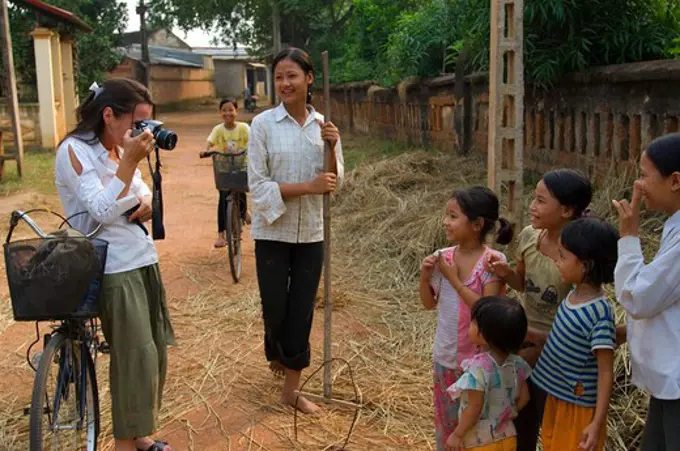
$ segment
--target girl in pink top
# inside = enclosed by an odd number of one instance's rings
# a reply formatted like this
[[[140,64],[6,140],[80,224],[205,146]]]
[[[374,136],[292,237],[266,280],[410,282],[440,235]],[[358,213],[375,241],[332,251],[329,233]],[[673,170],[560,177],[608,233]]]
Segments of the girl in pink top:
[[[496,242],[500,244],[508,244],[512,239],[512,227],[508,221],[499,217],[499,199],[490,189],[483,187],[472,187],[455,193],[448,203],[444,223],[447,240],[458,245],[438,251],[424,259],[421,267],[420,298],[426,309],[438,309],[438,322],[434,345],[434,397],[437,450],[443,451],[448,437],[457,425],[458,404],[447,395],[446,390],[462,375],[461,362],[474,356],[478,352],[468,336],[472,307],[482,296],[499,295],[504,291],[504,282],[487,271],[484,263],[490,253],[497,254],[502,260],[506,257],[484,245],[486,236],[493,231],[498,221],[500,225]]]

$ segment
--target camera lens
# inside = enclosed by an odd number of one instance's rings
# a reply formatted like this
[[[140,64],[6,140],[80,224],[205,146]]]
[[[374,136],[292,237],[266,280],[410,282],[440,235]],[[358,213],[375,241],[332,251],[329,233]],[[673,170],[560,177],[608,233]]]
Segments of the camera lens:
[[[177,134],[170,130],[166,129],[156,129],[158,130],[155,137],[154,137],[159,148],[166,150],[172,150],[175,148],[178,139]]]

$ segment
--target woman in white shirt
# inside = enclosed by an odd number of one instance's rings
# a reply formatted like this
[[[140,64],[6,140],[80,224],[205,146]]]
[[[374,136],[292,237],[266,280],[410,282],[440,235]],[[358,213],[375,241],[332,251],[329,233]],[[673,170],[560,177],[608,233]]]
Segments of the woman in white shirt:
[[[109,243],[100,303],[102,328],[110,349],[110,389],[112,400],[113,430],[116,451],[172,451],[166,443],[146,438],[158,430],[158,416],[167,368],[167,346],[174,343],[174,335],[170,324],[155,244],[142,224],[151,218],[151,193],[136,167],[154,148],[155,142],[149,130],[136,137],[130,136],[134,121],[149,119],[152,114],[152,100],[149,91],[139,83],[126,79],[110,79],[100,87],[93,83],[90,94],[78,109],[79,123],[58,146],[55,165],[56,185],[66,215],[88,212],[73,219],[71,225],[84,232],[92,231],[98,223],[104,225],[98,237]]]
[[[633,383],[652,394],[640,451],[670,451],[680,448],[680,360],[677,353],[680,348],[680,134],[672,134],[654,140],[642,155],[640,163],[640,178],[635,182],[632,201],[613,201],[620,217],[620,234],[618,263],[615,272],[615,286],[617,298],[628,314],[627,338],[631,352]],[[645,264],[639,237],[639,215],[642,198],[648,210],[662,212],[670,216],[664,225],[659,251],[649,264]]]
[[[323,237],[322,194],[335,191],[343,176],[343,159],[338,130],[332,123],[326,122],[310,105],[314,71],[308,55],[299,49],[288,48],[274,58],[275,87],[281,102],[278,106],[255,117],[252,122],[248,150],[248,173],[253,211],[251,233],[255,241],[257,275],[262,303],[265,329],[265,353],[273,373],[285,375],[281,403],[295,406],[305,413],[318,413],[318,406],[301,397],[297,400],[294,392],[298,387],[302,370],[310,365],[310,351],[309,340],[316,297],[323,265]],[[323,173],[324,141],[331,143],[331,166],[328,173]]]

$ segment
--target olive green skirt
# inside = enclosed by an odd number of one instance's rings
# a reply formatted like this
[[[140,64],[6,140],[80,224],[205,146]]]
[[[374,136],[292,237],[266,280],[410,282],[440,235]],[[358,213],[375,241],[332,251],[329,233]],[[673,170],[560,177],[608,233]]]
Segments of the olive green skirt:
[[[165,294],[158,263],[135,270],[104,276],[101,299],[101,322],[104,335],[110,347],[110,389],[112,401],[113,432],[116,439],[125,440],[151,435],[159,429],[158,417],[167,370],[167,346],[175,344],[174,334],[170,323]]]

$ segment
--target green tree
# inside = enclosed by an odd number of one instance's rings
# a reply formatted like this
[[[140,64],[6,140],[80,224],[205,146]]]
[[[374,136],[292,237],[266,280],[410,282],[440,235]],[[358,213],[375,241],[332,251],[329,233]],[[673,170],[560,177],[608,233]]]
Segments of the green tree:
[[[263,55],[271,53],[272,44],[272,0],[216,0],[209,2],[199,2],[192,0],[150,0],[150,22],[155,26],[176,26],[185,31],[194,28],[216,30],[223,36],[222,43],[227,44],[243,43],[247,45],[256,53]],[[276,0],[279,6],[281,22],[281,33],[282,43],[308,49],[329,36],[342,31],[353,11],[353,0]]]
[[[387,48],[390,36],[397,27],[402,15],[417,11],[424,2],[415,0],[353,0],[353,14],[342,34],[334,38],[335,46],[332,56],[332,81],[340,83],[344,82],[370,79],[384,81],[387,75],[393,72],[386,56]]]
[[[74,31],[71,27],[42,16],[37,16],[31,9],[10,3],[9,12],[16,72],[22,84],[34,86],[36,82],[33,42],[29,34],[36,24],[52,27],[63,34],[72,34],[75,38],[74,57],[76,62],[75,75],[78,94],[83,97],[88,93],[87,89],[93,81],[103,81],[106,72],[112,70],[121,60],[121,56],[117,49],[122,43],[122,37],[127,19],[127,11],[124,3],[108,0],[51,0],[49,3],[72,12],[93,28],[94,32],[90,34]],[[22,93],[23,97],[32,93]]]
[[[332,60],[332,82],[342,82],[372,79],[390,85],[407,76],[433,76],[454,70],[457,53],[465,46],[472,70],[488,69],[490,0],[277,0],[280,7],[282,42],[304,48],[316,59],[322,50],[329,50]],[[594,66],[657,59],[679,54],[680,18],[680,0],[525,0],[525,63],[527,79],[541,86],[548,86],[564,73]],[[241,42],[262,55],[270,54],[272,39],[271,0],[213,0],[209,2],[190,0],[151,0],[153,20],[160,24],[179,27],[185,30],[196,27],[219,29],[226,43]]]
[[[528,79],[540,86],[548,86],[562,74],[600,65],[616,64],[664,58],[668,56],[668,50],[674,38],[680,35],[680,25],[677,2],[672,0],[526,0],[524,15],[525,39],[525,65]],[[489,33],[489,3],[482,0],[469,0],[471,7],[479,12],[469,29],[477,30],[468,37],[468,44],[476,49],[476,54],[485,56],[474,61],[477,69],[486,69],[488,65]]]

